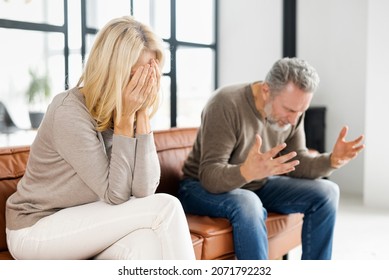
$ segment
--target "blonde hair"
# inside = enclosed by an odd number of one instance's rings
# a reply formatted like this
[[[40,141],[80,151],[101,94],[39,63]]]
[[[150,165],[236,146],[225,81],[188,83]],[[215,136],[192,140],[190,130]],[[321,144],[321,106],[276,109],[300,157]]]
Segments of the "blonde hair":
[[[162,68],[164,60],[163,48],[161,39],[157,37],[149,27],[137,21],[133,18],[129,16],[124,16],[110,21],[100,30],[93,45],[83,72],[77,84],[78,87],[82,87],[82,91],[85,97],[87,107],[92,116],[97,121],[97,130],[102,131],[112,126],[114,121],[119,123],[120,119],[122,104],[122,92],[129,82],[132,68],[136,63],[144,51],[156,52],[156,57],[159,62],[159,67]],[[157,98],[151,107],[150,118],[156,111],[159,104],[159,99]],[[113,114],[116,109],[116,116],[113,121]]]

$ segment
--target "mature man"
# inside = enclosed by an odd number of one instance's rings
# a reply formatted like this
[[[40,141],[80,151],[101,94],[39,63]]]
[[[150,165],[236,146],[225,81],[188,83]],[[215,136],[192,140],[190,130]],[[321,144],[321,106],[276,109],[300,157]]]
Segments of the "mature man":
[[[348,163],[364,148],[362,135],[352,141],[345,140],[349,128],[343,127],[331,153],[312,155],[306,148],[303,122],[304,114],[309,105],[319,82],[319,77],[315,69],[305,61],[297,58],[284,58],[277,61],[270,70],[264,81],[229,86],[217,90],[205,107],[202,114],[202,122],[192,150],[183,167],[184,177],[179,188],[179,197],[186,212],[202,215],[228,218],[233,226],[235,252],[238,259],[268,259],[267,231],[265,223],[267,211],[283,213],[304,213],[304,220],[302,234],[302,259],[331,259],[333,234],[339,197],[339,187],[335,183],[320,177],[328,176],[335,170]]]

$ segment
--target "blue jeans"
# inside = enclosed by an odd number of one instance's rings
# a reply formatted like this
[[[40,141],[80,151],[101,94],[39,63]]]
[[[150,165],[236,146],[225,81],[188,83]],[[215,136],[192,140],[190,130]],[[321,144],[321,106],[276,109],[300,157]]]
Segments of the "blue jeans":
[[[302,233],[302,259],[322,260],[331,259],[333,235],[339,198],[339,186],[333,182],[323,179],[312,180],[308,179],[300,179],[283,176],[271,176],[263,187],[256,191],[252,191],[241,188],[219,194],[213,194],[205,190],[199,181],[194,179],[185,179],[181,181],[178,195],[185,211],[193,214],[227,218],[232,223],[235,252],[237,259],[268,259],[268,245],[266,223],[267,211],[287,214],[292,213],[304,213],[304,219]]]

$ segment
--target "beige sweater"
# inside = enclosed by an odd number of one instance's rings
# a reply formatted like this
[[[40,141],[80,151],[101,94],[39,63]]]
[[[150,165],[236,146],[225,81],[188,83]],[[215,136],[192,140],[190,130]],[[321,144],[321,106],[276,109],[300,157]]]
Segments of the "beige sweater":
[[[334,169],[330,167],[330,159],[327,153],[314,156],[308,152],[306,146],[303,115],[297,125],[284,132],[277,132],[268,126],[256,108],[250,84],[241,84],[227,87],[217,90],[214,96],[209,100],[202,113],[202,123],[192,150],[183,166],[184,177],[199,179],[206,190],[215,193],[226,192],[236,188],[259,189],[267,180],[255,181],[246,183],[240,172],[240,166],[246,158],[255,141],[255,135],[259,134],[262,138],[262,152],[266,152],[275,146],[284,142],[288,145],[282,152],[284,154],[295,150],[299,155],[295,158],[301,161],[294,172],[287,174],[288,176],[312,179],[330,175]]]
[[[7,229],[15,230],[31,226],[44,217],[66,208],[102,200],[110,204],[119,204],[129,200],[130,196],[143,197],[153,194],[159,182],[160,174],[160,168],[152,133],[145,135],[138,135],[134,138],[114,135],[112,129],[101,133],[96,130],[96,124],[86,108],[84,96],[75,88],[56,96],[49,107],[35,139],[31,146],[30,155],[24,177],[20,180],[16,192],[7,200],[6,209]]]

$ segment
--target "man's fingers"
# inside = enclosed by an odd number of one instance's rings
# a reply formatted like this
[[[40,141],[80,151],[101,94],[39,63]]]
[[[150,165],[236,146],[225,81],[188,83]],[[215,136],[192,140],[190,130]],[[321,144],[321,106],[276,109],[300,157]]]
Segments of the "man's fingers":
[[[274,175],[278,175],[283,174],[294,171],[296,166],[300,163],[298,160],[294,160],[294,161],[289,162],[278,165],[274,171]]]
[[[353,147],[351,151],[350,151],[348,155],[350,159],[351,158],[352,159],[356,157],[359,153],[361,151],[365,148],[365,145],[361,145]]]
[[[338,141],[344,141],[348,131],[348,126],[344,126],[341,130],[339,134],[337,142]]]
[[[287,146],[285,145],[287,144],[284,143],[280,144],[272,148],[272,149],[265,153],[265,158],[270,158],[268,159],[272,158],[271,159],[276,157],[280,152],[281,151]]]
[[[274,159],[272,159],[276,162],[274,163],[281,164],[285,163],[287,162],[298,155],[297,154],[296,152],[290,152],[290,153],[283,155]]]
[[[351,142],[353,145],[354,146],[358,145],[364,138],[364,135],[360,135],[359,137],[352,141]]]
[[[365,145],[364,144],[354,147],[354,151],[358,153],[365,148]]]
[[[261,153],[260,148],[261,150],[262,140],[262,139],[259,134],[256,134],[256,135],[255,139],[256,138],[254,146],[254,150],[258,153]]]

